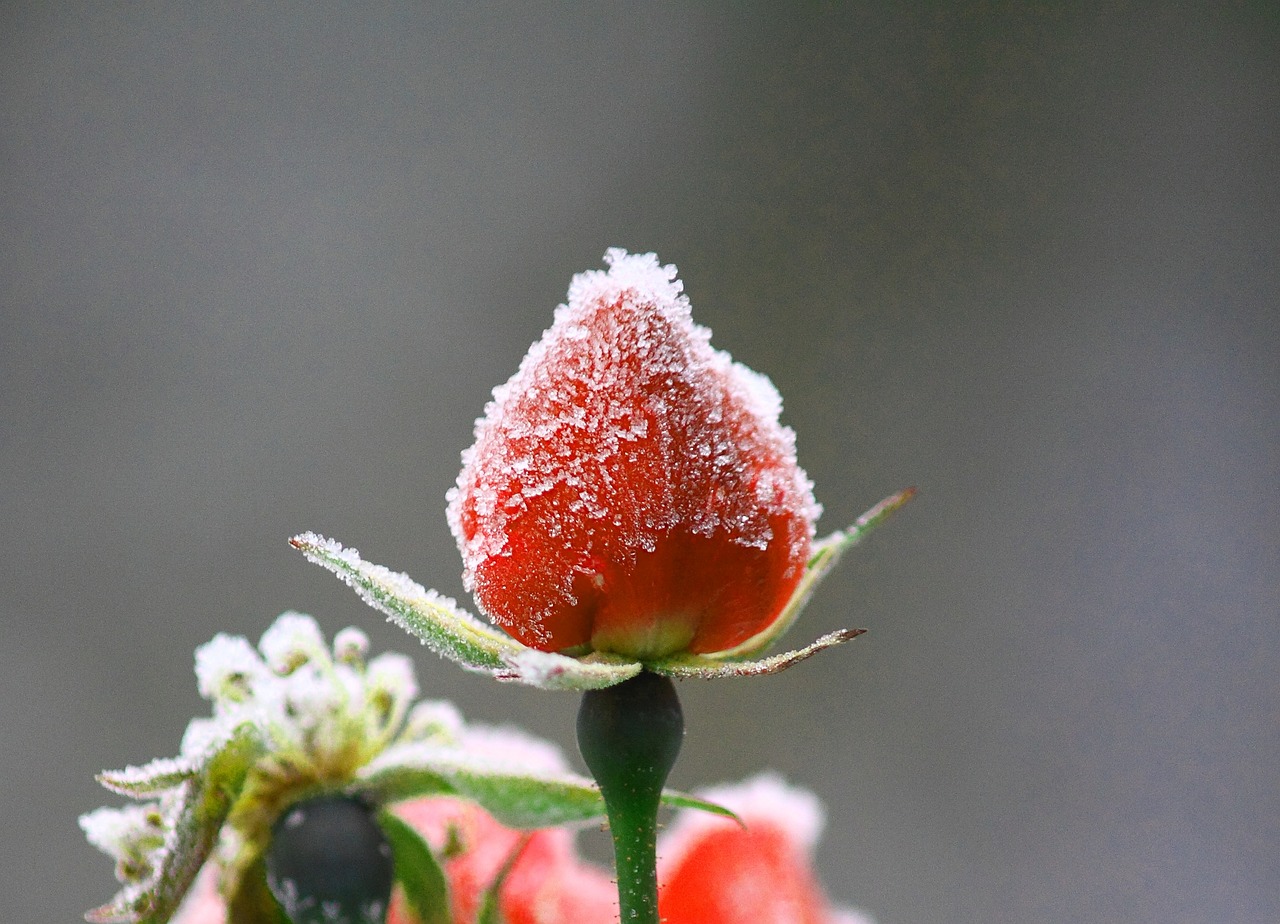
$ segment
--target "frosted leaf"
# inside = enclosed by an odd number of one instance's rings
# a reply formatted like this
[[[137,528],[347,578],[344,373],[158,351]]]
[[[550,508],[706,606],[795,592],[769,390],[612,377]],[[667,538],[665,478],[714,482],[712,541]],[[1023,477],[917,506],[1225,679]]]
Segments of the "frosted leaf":
[[[837,630],[824,635],[805,647],[757,659],[734,658],[730,659],[714,656],[684,654],[648,663],[647,668],[663,676],[680,679],[688,678],[711,679],[768,675],[787,669],[819,652],[851,640],[865,634],[866,629]]]
[[[732,660],[750,658],[769,648],[786,632],[798,617],[820,583],[839,561],[844,553],[859,543],[915,497],[917,490],[911,487],[886,497],[866,511],[848,528],[828,536],[813,544],[811,554],[802,577],[776,619],[762,631],[733,648],[715,654],[716,659]],[[812,646],[788,654],[797,655],[810,649],[819,650]],[[839,640],[855,637],[863,630],[859,630]]]
[[[112,791],[137,798],[153,795],[178,786],[199,770],[199,764],[188,759],[178,758],[163,758],[151,761],[142,767],[130,766],[118,771],[105,771],[98,776],[98,781]]]
[[[240,725],[247,721],[254,722],[256,713],[246,710],[226,713],[214,718],[195,718],[189,722],[182,739],[180,749],[181,758],[194,766],[202,765],[207,759],[233,737]]]
[[[507,825],[522,828],[534,828],[599,819],[605,814],[604,802],[594,781],[564,768],[562,757],[554,746],[509,729],[479,731],[473,741],[449,748],[425,743],[404,743],[387,749],[360,771],[360,782],[373,797],[383,801],[402,801],[426,795],[455,795],[473,801]],[[661,801],[669,807],[698,809],[722,816],[733,817],[726,809],[700,798],[665,789]]]
[[[101,807],[79,817],[79,824],[87,839],[91,844],[117,861],[133,856],[142,856],[163,844],[164,831],[159,802],[138,805],[128,805],[121,808]]]
[[[92,922],[159,922],[168,921],[216,843],[220,829],[234,801],[239,797],[249,767],[258,753],[257,737],[245,726],[211,755],[195,774],[164,794],[160,801],[121,809],[100,809],[80,819],[88,839],[117,858],[117,877],[125,885],[111,902],[85,915]]]
[[[451,599],[422,587],[407,576],[362,560],[357,551],[311,532],[293,537],[289,542],[310,560],[330,570],[351,587],[369,604],[441,655],[472,671],[483,673],[502,681],[517,682],[547,689],[591,689],[614,685],[641,671],[640,663],[623,658],[584,660],[532,650],[489,627],[457,606]]]

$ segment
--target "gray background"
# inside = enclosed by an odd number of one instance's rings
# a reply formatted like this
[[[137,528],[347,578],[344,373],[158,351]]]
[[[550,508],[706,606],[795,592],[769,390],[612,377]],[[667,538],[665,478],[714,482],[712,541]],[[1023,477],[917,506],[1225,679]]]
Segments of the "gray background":
[[[371,630],[377,647],[418,648],[284,543],[293,532],[315,528],[454,596],[463,593],[442,502],[484,402],[550,320],[573,272],[597,266],[606,245],[653,251],[679,265],[696,313],[721,347],[775,380],[832,530],[893,489],[918,483],[922,496],[833,576],[793,634],[798,642],[853,623],[870,635],[776,678],[683,687],[691,734],[673,782],[689,788],[773,767],[821,794],[831,813],[819,860],[830,894],[893,924],[1008,921],[1257,922],[1280,920],[1280,679],[1280,373],[1277,17],[1271,4],[1109,5],[1106,13],[972,3],[947,8],[824,3],[584,5],[109,3],[0,6],[0,784],[0,917],[13,922],[70,921],[114,890],[108,862],[80,839],[75,815],[112,799],[91,780],[96,770],[174,753],[187,718],[206,709],[194,691],[191,650],[221,629],[256,636],[286,607]],[[575,698],[497,686],[420,654],[422,685],[477,719],[514,721],[569,745]]]

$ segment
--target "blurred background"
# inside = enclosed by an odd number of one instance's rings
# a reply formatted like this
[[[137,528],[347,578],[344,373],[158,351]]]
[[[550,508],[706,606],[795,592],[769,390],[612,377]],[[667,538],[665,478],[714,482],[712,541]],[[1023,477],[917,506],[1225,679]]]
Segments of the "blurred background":
[[[722,348],[776,382],[831,531],[895,489],[919,484],[920,498],[840,566],[789,640],[860,624],[869,635],[772,679],[682,686],[690,733],[672,782],[685,789],[774,769],[821,795],[830,816],[817,859],[831,896],[891,924],[1006,921],[1259,922],[1280,920],[1280,23],[1272,4],[1105,4],[1106,12],[1051,4],[444,4],[7,2],[0,9],[0,885],[6,921],[69,922],[114,893],[110,861],[83,842],[76,815],[116,799],[93,783],[95,771],[174,754],[188,718],[208,711],[195,692],[191,652],[219,630],[256,637],[286,608],[312,612],[329,632],[356,623],[386,647],[416,653],[426,694],[454,699],[471,719],[519,724],[571,747],[575,697],[499,686],[436,660],[285,544],[288,535],[313,528],[463,600],[459,559],[444,519],[444,497],[485,402],[547,325],[574,272],[599,266],[607,245],[653,252],[679,267],[696,315]]]

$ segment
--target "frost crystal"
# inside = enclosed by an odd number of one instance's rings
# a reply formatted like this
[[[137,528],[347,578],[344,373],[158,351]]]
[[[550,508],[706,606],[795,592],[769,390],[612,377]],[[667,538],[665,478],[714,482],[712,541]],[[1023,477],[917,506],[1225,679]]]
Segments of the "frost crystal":
[[[689,649],[703,653],[730,647],[762,628],[799,577],[820,508],[795,457],[794,433],[777,422],[782,400],[770,382],[709,345],[710,332],[694,323],[674,266],[659,264],[654,254],[630,255],[614,248],[604,256],[610,269],[576,275],[550,329],[533,345],[512,380],[494,391],[449,500],[448,519],[464,556],[464,580],[490,616],[527,645],[550,651],[583,644],[642,657]],[[624,602],[638,613],[631,626],[603,626],[595,600]],[[704,580],[703,599],[692,598],[671,570],[678,559]],[[676,610],[674,624],[636,628],[663,607]],[[758,603],[743,606],[741,586],[749,584]],[[733,615],[719,618],[718,609],[734,609]]]

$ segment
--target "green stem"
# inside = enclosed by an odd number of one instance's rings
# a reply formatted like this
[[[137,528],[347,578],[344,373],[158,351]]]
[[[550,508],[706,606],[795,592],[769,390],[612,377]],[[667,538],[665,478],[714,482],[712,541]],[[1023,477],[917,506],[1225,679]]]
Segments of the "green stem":
[[[684,731],[682,712],[674,686],[668,678],[645,672],[620,684],[584,693],[577,720],[578,748],[602,791],[614,845],[621,915],[624,924],[659,924],[656,869],[657,814],[664,783],[679,753]]]

